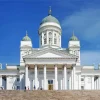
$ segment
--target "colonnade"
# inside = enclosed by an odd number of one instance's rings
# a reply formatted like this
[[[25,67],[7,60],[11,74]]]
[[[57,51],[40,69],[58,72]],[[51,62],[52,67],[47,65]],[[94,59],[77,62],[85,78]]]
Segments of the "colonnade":
[[[54,65],[54,74],[55,78],[54,76],[55,81],[54,82],[54,90],[58,90],[58,66],[56,65]],[[64,81],[63,91],[64,90],[68,89],[67,88],[67,79],[68,81],[67,76],[67,65],[64,65],[64,70],[63,68],[64,73],[63,75]],[[47,71],[47,67],[45,64],[43,67],[43,71],[44,75],[43,73],[44,81],[43,80],[44,84],[43,82],[44,85],[43,89],[46,90],[48,90],[46,86],[47,82],[46,79],[47,81],[47,75],[46,71],[47,73],[46,69]],[[37,85],[38,80],[37,75],[37,65],[34,65],[34,82],[36,89],[38,88]],[[26,65],[25,68],[25,86],[28,87],[28,67],[30,66]]]

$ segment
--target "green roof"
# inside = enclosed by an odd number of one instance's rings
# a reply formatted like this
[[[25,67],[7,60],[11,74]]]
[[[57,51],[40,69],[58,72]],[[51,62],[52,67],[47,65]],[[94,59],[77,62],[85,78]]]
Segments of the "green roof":
[[[40,24],[42,24],[48,22],[52,22],[56,23],[60,25],[59,21],[54,17],[52,15],[48,15],[48,16],[44,18]]]
[[[47,16],[42,20],[40,24],[42,24],[48,22],[52,22],[56,23],[60,25],[59,21],[57,20],[58,19],[53,16],[52,15],[51,6],[49,10],[48,16]]]
[[[27,36],[23,37],[22,41],[31,41],[30,37],[28,35],[26,30],[26,35]]]
[[[78,39],[74,34],[73,32],[73,35],[70,39],[70,41],[80,41]]]

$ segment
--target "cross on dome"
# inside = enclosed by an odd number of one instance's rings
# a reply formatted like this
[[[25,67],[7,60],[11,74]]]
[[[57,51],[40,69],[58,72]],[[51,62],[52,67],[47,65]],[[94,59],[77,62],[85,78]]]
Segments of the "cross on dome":
[[[51,15],[52,13],[51,7],[50,5],[48,15]]]
[[[26,36],[28,36],[28,33],[26,29]]]

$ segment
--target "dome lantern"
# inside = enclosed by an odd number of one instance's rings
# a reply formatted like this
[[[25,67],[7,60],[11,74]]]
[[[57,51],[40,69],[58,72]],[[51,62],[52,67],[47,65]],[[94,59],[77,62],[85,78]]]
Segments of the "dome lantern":
[[[39,37],[39,41],[40,47],[47,47],[60,48],[61,46],[61,36],[62,30],[59,22],[57,18],[53,16],[52,15],[52,11],[50,6],[48,13],[48,15],[44,18],[43,19],[40,24],[39,31],[38,29]]]

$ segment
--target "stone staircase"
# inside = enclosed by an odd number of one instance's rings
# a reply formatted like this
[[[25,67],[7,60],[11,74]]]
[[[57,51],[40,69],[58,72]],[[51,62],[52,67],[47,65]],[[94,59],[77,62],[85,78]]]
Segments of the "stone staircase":
[[[0,93],[0,100],[100,100],[100,91],[75,91],[77,90],[71,91],[51,91],[53,90],[48,91],[40,90],[28,91],[24,92],[26,91],[14,90],[12,91],[8,90],[10,91],[5,90],[1,90]]]

